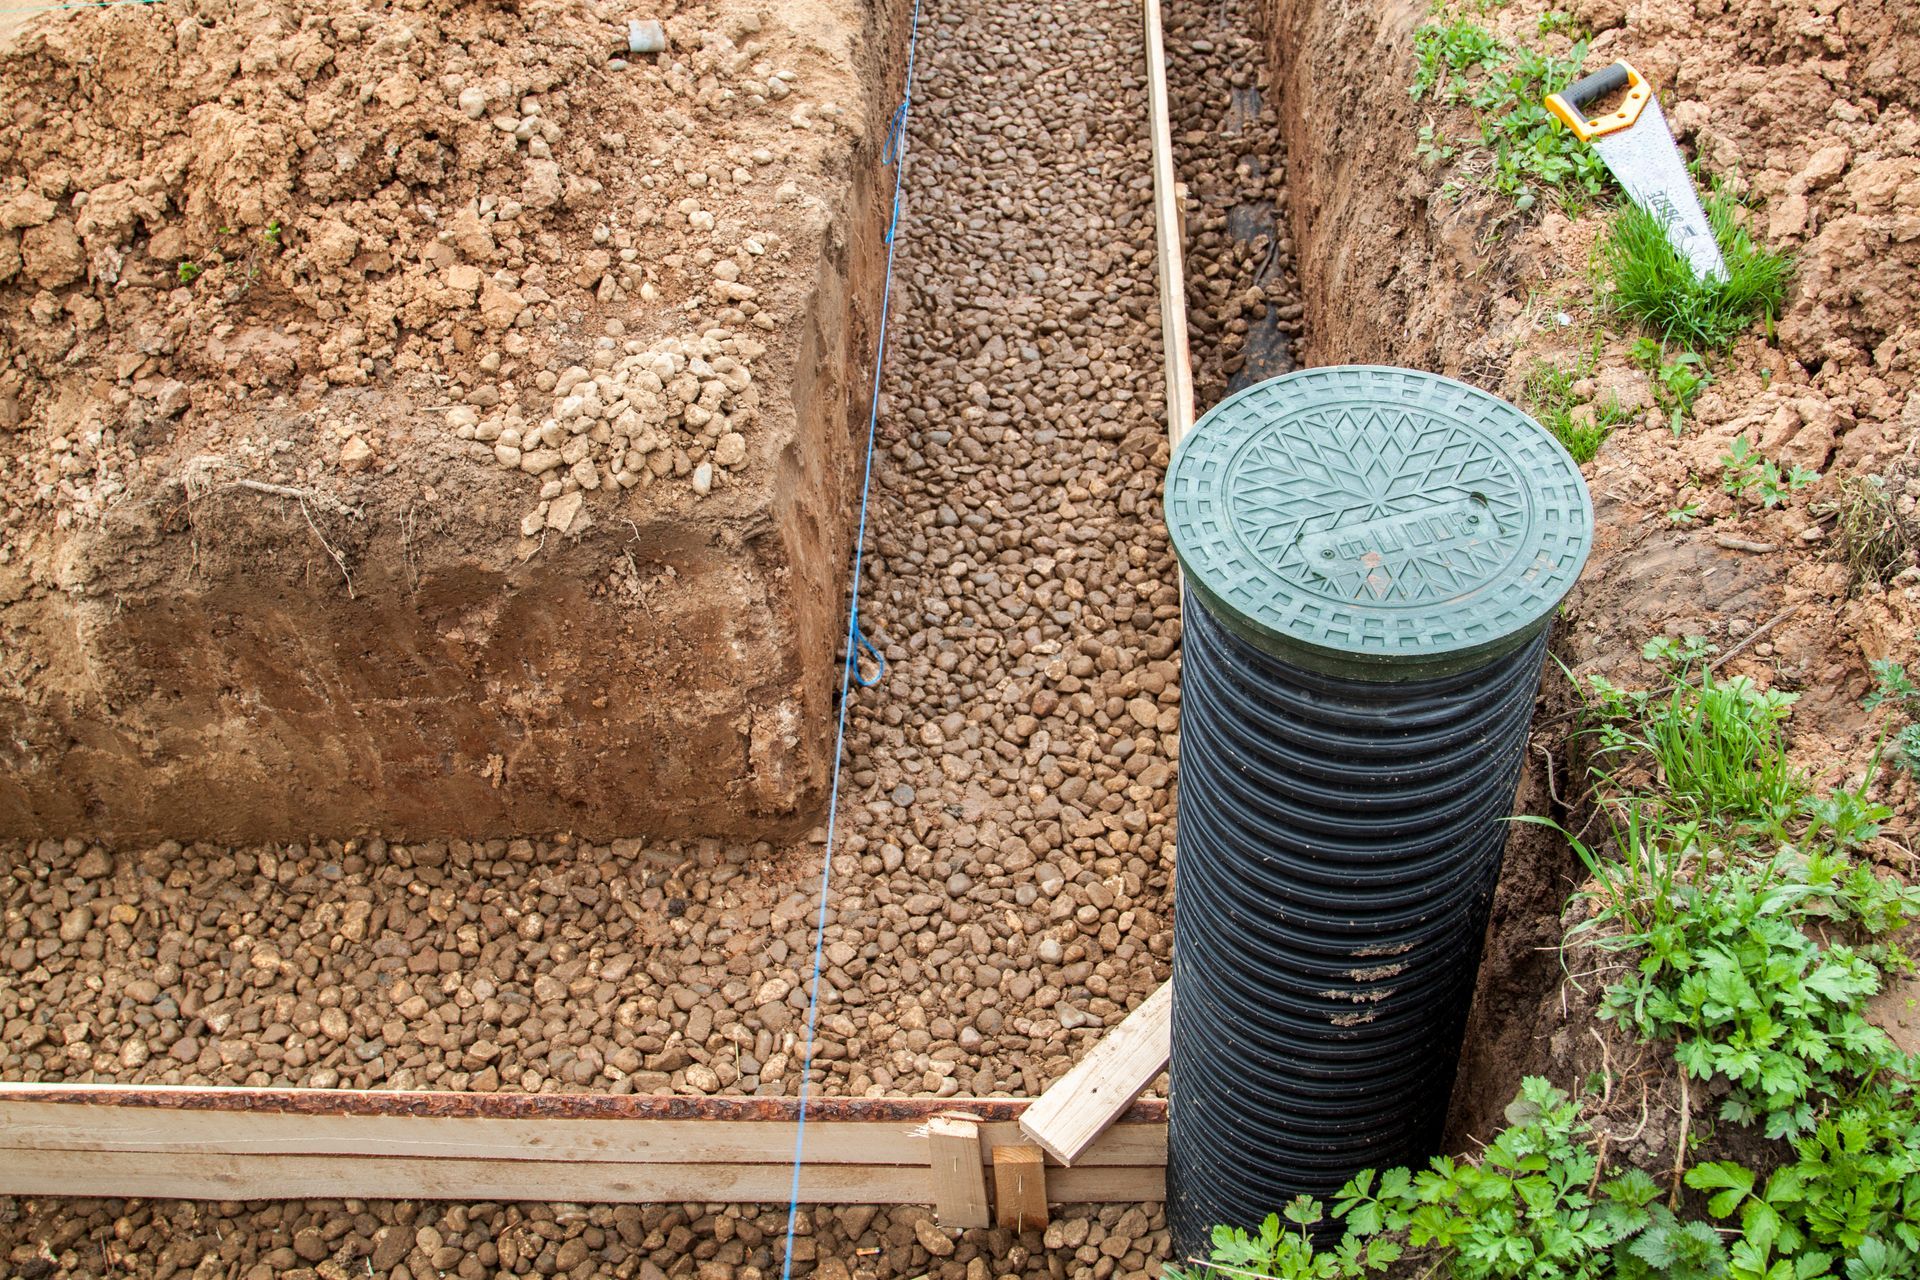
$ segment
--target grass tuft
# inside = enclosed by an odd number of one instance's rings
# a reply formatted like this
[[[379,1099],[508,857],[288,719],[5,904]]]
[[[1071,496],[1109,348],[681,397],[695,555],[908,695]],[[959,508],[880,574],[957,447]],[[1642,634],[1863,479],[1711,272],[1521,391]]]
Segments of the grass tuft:
[[[1687,348],[1718,350],[1728,347],[1760,317],[1770,325],[1780,314],[1793,267],[1791,258],[1758,245],[1739,218],[1737,200],[1729,193],[1718,189],[1706,200],[1706,210],[1728,270],[1726,281],[1702,281],[1667,238],[1659,220],[1636,205],[1622,207],[1603,247],[1604,266],[1614,285],[1612,305],[1666,341]]]
[[[1578,380],[1591,375],[1591,362],[1570,370],[1539,360],[1530,371],[1524,387],[1529,404],[1542,424],[1559,440],[1577,464],[1585,464],[1595,456],[1600,446],[1616,427],[1631,420],[1633,415],[1613,400],[1588,405],[1589,413],[1575,412],[1582,407],[1572,389]]]

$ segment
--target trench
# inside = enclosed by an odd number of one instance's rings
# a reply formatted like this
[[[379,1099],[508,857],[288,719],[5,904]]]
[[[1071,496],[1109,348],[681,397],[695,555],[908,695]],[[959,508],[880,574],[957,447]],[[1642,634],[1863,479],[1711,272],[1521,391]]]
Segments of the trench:
[[[828,912],[814,1096],[1035,1096],[1169,976],[1179,708],[1179,603],[1158,497],[1166,451],[1138,7],[1116,0],[1050,6],[929,0],[925,8],[874,477],[861,625],[888,659],[887,675],[852,701]],[[5,888],[0,1076],[10,1079],[449,1089],[793,1095],[800,1080],[818,843],[586,841],[566,836],[489,841],[326,839],[282,846],[104,849],[80,838],[21,845]],[[1293,366],[1311,335],[1294,241],[1296,221],[1265,23],[1252,0],[1171,4],[1167,23],[1177,168],[1185,185],[1190,308],[1200,405]],[[406,1204],[352,1208],[326,1246],[368,1256],[382,1233],[419,1223],[469,1257],[512,1224],[540,1236],[517,1270],[575,1238],[623,1275],[778,1267],[778,1207],[529,1208],[510,1225],[502,1208]],[[808,1213],[798,1273],[973,1276],[976,1262],[1025,1276],[1140,1274],[1167,1249],[1159,1206],[1067,1209],[1043,1237],[969,1231],[944,1255],[927,1251],[926,1210],[819,1210]],[[214,1229],[249,1242],[221,1273],[235,1276],[329,1218],[314,1208],[203,1206],[191,1224],[164,1208],[93,1204],[72,1209],[66,1245],[121,1234],[165,1245]],[[8,1240],[52,1231],[50,1209],[13,1203],[0,1218]]]

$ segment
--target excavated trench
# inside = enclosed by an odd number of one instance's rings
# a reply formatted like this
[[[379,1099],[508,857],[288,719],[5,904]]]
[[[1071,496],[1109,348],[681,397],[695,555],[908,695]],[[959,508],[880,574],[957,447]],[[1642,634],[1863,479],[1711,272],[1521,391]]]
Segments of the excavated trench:
[[[851,705],[826,942],[814,1095],[1030,1096],[1041,1091],[1169,975],[1180,612],[1158,495],[1166,459],[1139,10],[1125,0],[1056,5],[926,3],[874,473],[862,625],[889,661],[885,678]],[[0,1078],[248,1085],[789,1095],[798,1091],[819,838],[801,844],[581,839],[326,839],[242,847],[45,840],[4,848]],[[0,1210],[0,1234],[18,1274],[86,1276],[124,1265],[157,1276],[528,1274],[755,1277],[777,1268],[782,1207],[378,1204],[237,1205],[13,1201]],[[1329,251],[1316,185],[1304,203],[1283,156],[1327,140],[1281,120],[1279,97],[1312,89],[1264,71],[1313,5],[1174,3],[1167,14],[1176,161],[1183,181],[1195,365],[1201,404],[1294,363],[1390,354],[1316,341]],[[821,1209],[803,1215],[797,1274],[1140,1276],[1168,1247],[1158,1205],[1065,1210],[1043,1235],[938,1231],[926,1209]],[[1519,982],[1496,955],[1481,995]],[[1534,909],[1503,897],[1496,921]]]

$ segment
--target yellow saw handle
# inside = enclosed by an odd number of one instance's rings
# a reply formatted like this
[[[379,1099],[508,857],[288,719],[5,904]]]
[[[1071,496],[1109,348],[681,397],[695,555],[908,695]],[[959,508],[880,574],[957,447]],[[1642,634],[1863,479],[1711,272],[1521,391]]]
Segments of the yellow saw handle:
[[[1631,63],[1621,60],[1576,82],[1565,90],[1545,98],[1543,106],[1565,124],[1581,141],[1586,142],[1629,128],[1635,123],[1652,95],[1652,90]],[[1584,114],[1583,107],[1623,87],[1628,91],[1619,108],[1603,116],[1591,118]]]

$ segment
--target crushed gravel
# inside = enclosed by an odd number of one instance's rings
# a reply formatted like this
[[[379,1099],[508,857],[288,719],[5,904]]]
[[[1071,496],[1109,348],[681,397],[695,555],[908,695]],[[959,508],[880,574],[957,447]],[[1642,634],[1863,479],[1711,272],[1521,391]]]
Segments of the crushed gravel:
[[[410,1201],[286,1201],[253,1208],[230,1202],[0,1200],[0,1272],[25,1280],[132,1275],[199,1280],[429,1280],[520,1275],[688,1280],[760,1280],[780,1274],[786,1206],[507,1204],[451,1205]],[[796,1224],[793,1271],[826,1280],[874,1280],[897,1276],[937,1276],[958,1280],[1145,1277],[1148,1258],[1165,1254],[1166,1239],[1158,1206],[1110,1206],[1063,1209],[1044,1232],[942,1230],[925,1208],[860,1206],[802,1211]]]
[[[1168,975],[1172,789],[1178,748],[1177,597],[1157,496],[1167,446],[1155,413],[1160,372],[1138,39],[1129,5],[1108,2],[1040,23],[1015,4],[928,15],[877,477],[864,619],[892,665],[851,711],[843,830],[835,861],[815,1088],[838,1095],[988,1096],[1037,1093]],[[13,1078],[370,1087],[790,1094],[797,1091],[815,848],[589,845],[562,838],[506,842],[337,842],[240,850],[170,844],[113,854],[75,839],[17,850],[5,889],[4,1073]]]
[[[1138,9],[1123,0],[1039,8],[1002,1],[927,8],[878,449],[862,623],[889,660],[885,679],[852,706],[812,1090],[831,1095],[1031,1096],[1056,1078],[1169,975],[1173,791],[1179,750],[1178,597],[1158,496],[1166,460]],[[783,1094],[798,1092],[818,841],[793,849],[702,842],[587,844],[565,836],[504,842],[327,840],[267,849],[166,845],[117,851],[72,838],[0,848],[0,1074],[10,1079],[493,1090]],[[0,1201],[0,1237],[16,1275],[95,1275],[138,1259],[141,1274],[205,1277],[485,1274],[759,1277],[774,1269],[783,1209],[324,1202],[242,1205]],[[798,1262],[818,1276],[1135,1276],[1166,1249],[1157,1205],[1066,1211],[1044,1234],[940,1233],[923,1209],[828,1209],[807,1215]],[[1205,108],[1183,107],[1202,209],[1225,208],[1229,148],[1199,146]],[[1236,291],[1250,269],[1202,213],[1196,289]],[[1259,199],[1285,200],[1271,175],[1254,184]]]

